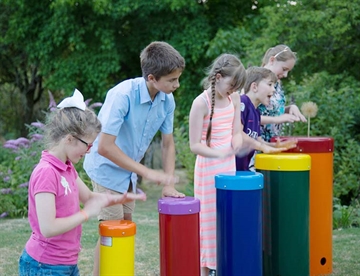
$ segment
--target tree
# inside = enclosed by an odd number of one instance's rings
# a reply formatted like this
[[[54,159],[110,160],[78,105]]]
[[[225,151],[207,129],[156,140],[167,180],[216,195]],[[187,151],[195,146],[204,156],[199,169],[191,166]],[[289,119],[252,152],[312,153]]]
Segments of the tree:
[[[107,90],[123,79],[141,75],[139,60],[139,53],[150,41],[161,40],[169,42],[186,58],[187,66],[182,78],[182,86],[176,93],[179,115],[181,119],[188,113],[192,99],[201,91],[199,84],[204,75],[203,70],[215,56],[210,53],[205,54],[211,42],[217,35],[218,31],[230,29],[240,25],[246,14],[259,12],[252,9],[252,1],[211,0],[201,4],[197,1],[179,0],[154,1],[150,0],[125,0],[119,1],[111,0],[93,1],[77,0],[62,0],[41,2],[32,0],[3,0],[0,4],[2,12],[0,20],[0,33],[1,61],[5,64],[0,71],[0,84],[12,84],[20,94],[28,112],[22,119],[23,123],[33,121],[34,104],[41,99],[44,89],[50,89],[61,98],[64,93],[68,95],[76,86],[88,98],[102,100]]]
[[[268,5],[260,10],[261,16],[261,21],[258,25],[261,29],[260,35],[250,43],[248,48],[249,60],[259,64],[266,49],[274,45],[281,44],[288,44],[298,55],[298,62],[292,73],[297,80],[307,75],[319,72],[326,71],[332,74],[336,74],[347,72],[358,80],[360,79],[360,72],[357,65],[360,61],[360,1],[316,0],[318,1],[306,0],[301,1],[278,1],[276,5]]]

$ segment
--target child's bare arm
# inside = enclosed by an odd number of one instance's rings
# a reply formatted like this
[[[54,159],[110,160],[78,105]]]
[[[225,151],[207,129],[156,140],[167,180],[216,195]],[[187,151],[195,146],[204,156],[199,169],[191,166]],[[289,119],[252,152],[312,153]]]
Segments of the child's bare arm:
[[[300,119],[294,115],[286,113],[279,116],[266,116],[262,115],[261,118],[261,123],[262,125],[271,124],[279,124],[289,122],[291,123],[299,121]]]

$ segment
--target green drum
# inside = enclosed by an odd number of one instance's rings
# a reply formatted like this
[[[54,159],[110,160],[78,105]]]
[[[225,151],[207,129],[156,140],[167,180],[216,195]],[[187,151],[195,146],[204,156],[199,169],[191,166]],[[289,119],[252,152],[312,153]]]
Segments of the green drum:
[[[309,155],[303,154],[282,153],[280,154],[256,154],[255,165],[258,172],[262,173],[264,177],[263,200],[263,270],[264,276],[304,276],[309,275],[309,185],[311,158]]]

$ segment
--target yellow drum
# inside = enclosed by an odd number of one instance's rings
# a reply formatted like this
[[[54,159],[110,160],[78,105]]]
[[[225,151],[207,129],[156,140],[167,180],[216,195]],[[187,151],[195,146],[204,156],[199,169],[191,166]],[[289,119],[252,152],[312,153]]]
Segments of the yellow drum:
[[[135,243],[136,225],[134,222],[125,220],[112,220],[108,221],[104,221],[99,224],[100,244],[100,276],[116,275],[131,276],[135,275]]]

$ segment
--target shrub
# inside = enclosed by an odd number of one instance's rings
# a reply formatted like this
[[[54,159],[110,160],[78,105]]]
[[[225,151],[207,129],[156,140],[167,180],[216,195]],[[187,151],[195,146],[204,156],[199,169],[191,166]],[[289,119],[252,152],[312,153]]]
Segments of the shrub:
[[[193,187],[194,174],[194,170],[196,155],[192,153],[189,146],[188,129],[188,117],[186,117],[182,126],[174,129],[174,135],[176,150],[177,154],[175,155],[177,160],[180,164],[186,171],[187,178],[191,187]],[[192,189],[186,192],[188,193],[186,194],[193,195],[193,189]]]
[[[360,207],[359,202],[358,200],[354,200],[351,205],[347,206],[348,205],[341,205],[341,203],[339,199],[334,197],[333,202],[333,229],[345,228],[358,227],[360,226]]]
[[[360,132],[360,121],[359,117],[360,113],[360,96],[360,82],[345,74],[334,75],[330,75],[326,72],[322,72],[306,78],[299,84],[291,83],[286,86],[290,96],[294,98],[297,105],[300,106],[303,102],[312,101],[316,103],[319,109],[316,117],[311,120],[311,136],[328,136],[333,138],[335,146],[334,153],[334,196],[340,199],[341,204],[349,205],[359,194],[359,189],[360,169],[358,166],[360,159],[360,146],[359,142]],[[297,123],[292,126],[292,135],[301,135],[303,136],[307,134],[307,124]]]
[[[24,138],[22,137],[15,140],[9,140],[5,142],[1,150],[7,158],[1,162],[0,169],[0,196],[2,203],[0,206],[0,214],[12,217],[27,216],[27,188],[30,175],[34,167],[37,163],[40,157],[41,151],[41,141],[42,137],[33,125],[28,127],[32,129],[30,132],[30,139]]]

